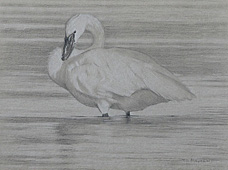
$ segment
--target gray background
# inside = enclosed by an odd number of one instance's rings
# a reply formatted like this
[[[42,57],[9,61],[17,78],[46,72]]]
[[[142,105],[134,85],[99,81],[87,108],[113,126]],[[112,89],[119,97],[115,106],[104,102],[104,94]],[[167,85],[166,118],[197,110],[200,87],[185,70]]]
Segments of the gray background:
[[[228,165],[228,76],[227,61],[228,47],[228,5],[227,0],[169,0],[123,0],[108,1],[100,0],[34,0],[6,1],[0,0],[0,7],[0,163],[0,170],[21,169],[60,169],[95,169],[99,170],[120,169],[140,169],[144,170],[155,169],[203,169],[227,169]],[[49,53],[58,46],[63,46],[64,30],[64,24],[68,18],[77,13],[89,13],[99,18],[105,29],[105,47],[121,47],[139,51],[147,54],[160,64],[171,71],[196,94],[197,98],[191,101],[177,102],[171,102],[150,107],[141,112],[135,112],[130,119],[126,119],[123,112],[111,110],[111,119],[102,119],[98,110],[81,105],[66,91],[50,80],[47,74],[47,61]],[[80,43],[84,47],[91,43],[91,36],[85,34]]]

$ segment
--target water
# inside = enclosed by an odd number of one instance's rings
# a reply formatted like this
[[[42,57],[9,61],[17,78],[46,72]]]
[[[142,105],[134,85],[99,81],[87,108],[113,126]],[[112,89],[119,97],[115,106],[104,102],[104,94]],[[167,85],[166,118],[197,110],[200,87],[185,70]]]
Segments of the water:
[[[129,0],[125,1],[119,0],[113,1],[73,0],[66,1],[36,0],[6,1],[0,0],[0,7],[0,114],[0,170],[19,169],[95,169],[99,170],[120,169],[190,169],[226,169],[228,165],[228,76],[227,61],[228,48],[227,5],[226,1],[189,1],[185,0],[159,1],[152,0],[144,1]],[[197,98],[191,101],[177,102],[171,102],[150,107],[141,112],[135,112],[130,119],[126,119],[120,111],[110,111],[111,119],[102,119],[98,110],[81,105],[68,93],[52,82],[47,76],[47,56],[55,47],[63,45],[64,31],[64,24],[67,19],[76,13],[91,13],[100,19],[105,28],[106,47],[122,47],[140,51],[149,55],[156,61],[173,72],[196,94]],[[90,42],[89,36],[85,36],[82,40],[83,46]]]

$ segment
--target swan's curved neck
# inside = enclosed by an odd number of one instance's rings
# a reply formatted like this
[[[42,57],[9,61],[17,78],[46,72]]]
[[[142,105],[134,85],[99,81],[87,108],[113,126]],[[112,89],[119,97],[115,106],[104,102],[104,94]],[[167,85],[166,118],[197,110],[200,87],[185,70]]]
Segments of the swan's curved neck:
[[[92,34],[93,38],[93,42],[92,46],[87,49],[87,50],[97,48],[103,48],[104,46],[104,30],[102,26],[102,25],[99,20],[92,16],[86,16],[87,20],[85,30],[89,31]]]
[[[91,15],[85,14],[80,14],[80,15],[72,17],[67,23],[66,26],[66,33],[68,33],[67,36],[69,36],[73,31],[74,30],[76,31],[75,38],[75,42],[76,44],[85,31],[87,31],[91,33],[93,37],[93,44],[89,47],[85,49],[78,49],[77,46],[74,46],[74,48],[70,56],[71,57],[76,56],[89,50],[97,48],[103,48],[104,46],[104,41],[105,39],[104,34],[104,30],[102,25],[99,20]]]

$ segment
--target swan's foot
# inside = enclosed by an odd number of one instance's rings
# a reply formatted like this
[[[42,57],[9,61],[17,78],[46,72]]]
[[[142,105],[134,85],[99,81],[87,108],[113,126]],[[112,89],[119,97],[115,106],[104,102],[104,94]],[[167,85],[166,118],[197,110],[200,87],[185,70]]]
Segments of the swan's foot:
[[[127,118],[130,117],[130,111],[128,111],[127,113],[126,111],[126,116]]]
[[[102,114],[102,117],[109,117],[108,113],[104,113],[106,114]]]

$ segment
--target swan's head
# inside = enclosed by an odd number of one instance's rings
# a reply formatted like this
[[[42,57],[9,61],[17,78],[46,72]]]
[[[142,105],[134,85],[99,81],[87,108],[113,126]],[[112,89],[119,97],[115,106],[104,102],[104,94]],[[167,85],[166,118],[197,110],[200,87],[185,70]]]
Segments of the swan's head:
[[[84,33],[86,25],[86,20],[84,16],[82,15],[75,15],[67,21],[65,28],[65,35],[63,51],[62,55],[62,59],[63,61],[68,59],[68,58],[71,54],[73,50],[74,46],[74,45],[78,40],[83,33]]]

